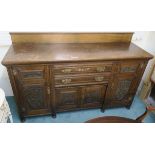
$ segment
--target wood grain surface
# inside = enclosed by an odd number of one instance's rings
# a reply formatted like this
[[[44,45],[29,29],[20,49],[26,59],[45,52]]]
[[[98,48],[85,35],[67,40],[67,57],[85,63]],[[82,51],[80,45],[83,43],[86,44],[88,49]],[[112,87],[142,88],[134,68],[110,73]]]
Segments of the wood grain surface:
[[[59,44],[50,44],[28,43],[19,43],[17,44],[13,44],[4,58],[2,62],[2,64],[6,65],[11,64],[20,64],[39,63],[60,62],[92,61],[98,60],[115,60],[122,59],[120,60],[131,59],[149,59],[153,57],[153,56],[137,46],[132,43],[85,43]]]
[[[12,42],[15,43],[31,42],[32,43],[87,43],[112,42],[130,42],[132,37],[133,33],[127,32],[129,33],[9,33],[11,34]]]

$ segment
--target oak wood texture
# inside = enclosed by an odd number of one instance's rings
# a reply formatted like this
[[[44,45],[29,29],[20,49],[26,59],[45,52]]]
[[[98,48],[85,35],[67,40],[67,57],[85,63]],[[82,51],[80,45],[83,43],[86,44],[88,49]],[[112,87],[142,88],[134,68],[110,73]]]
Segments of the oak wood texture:
[[[21,36],[24,34],[16,34],[20,38],[21,42],[14,42],[8,51],[2,62],[7,68],[15,97],[18,107],[21,120],[25,117],[51,114],[54,118],[57,112],[94,108],[102,108],[102,109],[118,107],[130,107],[139,84],[144,71],[148,62],[153,56],[132,43],[122,40],[123,42],[111,42],[105,43],[103,38],[112,38],[111,41],[114,41],[112,35],[113,34],[107,34],[102,38],[98,36],[104,43],[78,43],[56,43],[33,43],[20,43],[24,40]],[[45,36],[50,34],[39,34]],[[78,36],[72,34],[73,38]],[[85,37],[82,39],[80,34],[81,41],[85,39]],[[125,36],[130,34],[120,34]],[[25,34],[30,37],[31,40],[30,34]],[[68,34],[62,34],[63,36]],[[88,33],[86,37],[89,37]],[[91,33],[90,37],[92,37]],[[115,38],[116,34],[114,34]]]
[[[138,59],[148,59],[152,58],[152,55],[143,50],[132,43],[92,43],[84,44],[86,43],[78,44],[80,43],[70,44],[40,44],[27,43],[23,44],[13,44],[4,58],[2,62],[2,64],[6,65],[13,64],[26,64],[41,63],[62,62],[70,62],[91,61],[98,61],[109,60],[113,60]]]
[[[15,43],[28,43],[26,42],[35,43],[91,43],[116,42],[130,42],[132,37],[133,33],[127,32],[129,33],[11,33],[12,42]]]

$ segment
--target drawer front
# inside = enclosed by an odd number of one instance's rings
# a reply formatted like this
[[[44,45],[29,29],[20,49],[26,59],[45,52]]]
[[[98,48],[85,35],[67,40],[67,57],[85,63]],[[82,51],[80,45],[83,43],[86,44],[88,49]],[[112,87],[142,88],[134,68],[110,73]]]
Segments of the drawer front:
[[[16,66],[13,68],[13,72],[14,76],[15,74],[19,74],[17,75],[21,77],[19,78],[24,81],[31,80],[37,80],[41,79],[40,80],[45,78],[45,66]]]
[[[78,65],[80,64],[74,65],[55,65],[54,68],[54,74],[58,75],[65,74],[76,74],[91,73],[96,73],[111,72],[112,70],[112,64],[108,63],[110,64],[107,63],[107,64],[82,64]]]
[[[93,75],[78,76],[56,76],[55,79],[55,85],[58,86],[74,85],[79,84],[95,83],[107,83],[110,78],[109,79],[110,75],[111,74],[94,74],[96,75],[91,76]]]

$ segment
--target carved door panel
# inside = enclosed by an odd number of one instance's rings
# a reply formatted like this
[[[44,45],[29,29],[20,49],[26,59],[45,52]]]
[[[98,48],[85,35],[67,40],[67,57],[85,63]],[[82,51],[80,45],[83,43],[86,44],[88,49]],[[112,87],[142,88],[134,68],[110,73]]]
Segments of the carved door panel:
[[[79,107],[79,95],[80,97],[79,88],[77,87],[65,87],[63,88],[56,88],[55,94],[56,98],[56,107],[57,111],[62,111],[75,109]]]
[[[45,85],[43,84],[22,84],[21,87],[21,94],[25,108],[26,112],[26,114],[30,115],[41,114],[45,114],[50,112],[49,104],[48,99],[47,89]]]
[[[136,91],[137,86],[136,85],[137,80],[136,76],[131,75],[131,76],[122,75],[118,75],[114,77],[114,78],[109,85],[107,91],[104,104],[103,107],[110,107],[125,106],[130,105],[132,101]]]
[[[86,86],[82,87],[82,105],[81,103],[82,108],[92,108],[90,107],[95,108],[100,107],[102,106],[105,95],[106,90],[107,86],[105,83],[105,85],[103,84],[101,85],[94,85]]]

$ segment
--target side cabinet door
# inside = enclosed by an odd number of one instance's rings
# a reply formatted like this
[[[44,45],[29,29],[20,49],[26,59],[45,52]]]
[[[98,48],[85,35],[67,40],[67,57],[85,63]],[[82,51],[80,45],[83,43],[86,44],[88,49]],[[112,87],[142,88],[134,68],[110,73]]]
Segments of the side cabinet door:
[[[117,76],[116,76],[111,85],[111,89],[110,86],[107,91],[107,94],[104,104],[105,107],[112,107],[127,106],[133,99],[135,91],[134,90],[135,85],[134,84],[135,77]]]
[[[36,84],[32,83],[34,84],[22,84],[21,86],[21,90],[22,100],[23,100],[26,112],[28,115],[43,114],[49,113],[49,109],[48,98],[47,89],[45,85],[46,84]]]
[[[48,79],[47,71],[47,67],[45,66],[37,67],[39,66],[15,66],[13,69],[14,78],[15,80],[17,89],[19,94],[20,104],[19,106],[21,111],[24,116],[36,115],[41,114],[49,114],[50,112],[49,100],[50,98],[50,90],[47,83],[47,77]]]
[[[137,63],[135,62],[130,64],[126,63],[121,64],[117,74],[114,74],[112,78],[111,77],[111,81],[109,84],[106,95],[104,105],[103,103],[103,108],[110,107],[128,106],[131,105],[132,102],[135,94],[137,90],[139,84],[144,71],[147,63],[141,62]]]
[[[94,85],[86,86],[82,87],[82,102],[81,104],[82,108],[97,108],[102,106],[105,95],[107,85],[102,84],[100,85]]]
[[[79,88],[77,87],[65,87],[63,88],[56,88],[55,92],[56,100],[56,107],[57,111],[62,111],[75,109],[79,107]]]

